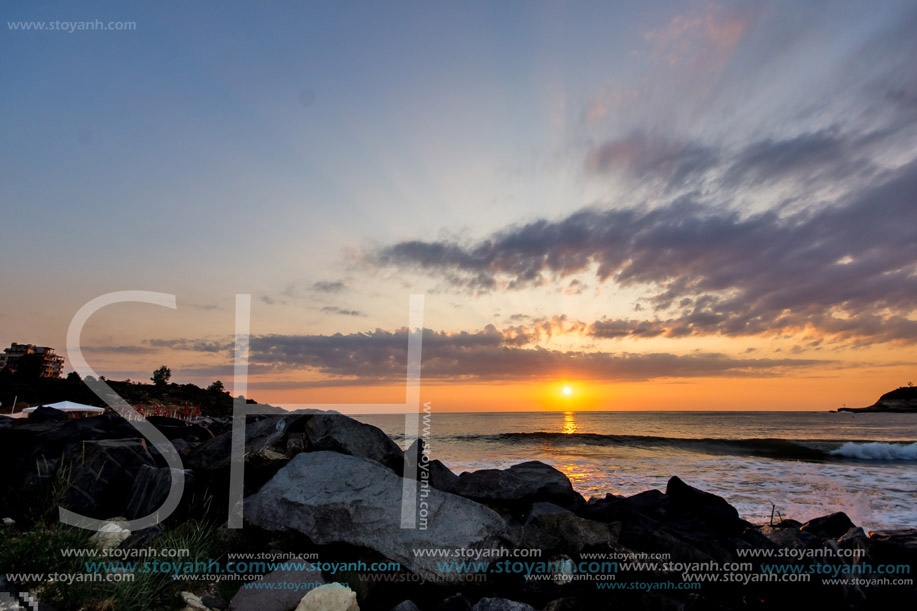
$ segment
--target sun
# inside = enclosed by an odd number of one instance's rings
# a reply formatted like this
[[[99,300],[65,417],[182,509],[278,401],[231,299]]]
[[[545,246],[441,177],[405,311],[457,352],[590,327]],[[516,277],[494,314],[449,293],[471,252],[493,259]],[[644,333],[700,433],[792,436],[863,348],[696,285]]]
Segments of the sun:
[[[562,390],[563,394],[567,396],[570,396],[572,393],[572,389],[568,386],[564,386]]]

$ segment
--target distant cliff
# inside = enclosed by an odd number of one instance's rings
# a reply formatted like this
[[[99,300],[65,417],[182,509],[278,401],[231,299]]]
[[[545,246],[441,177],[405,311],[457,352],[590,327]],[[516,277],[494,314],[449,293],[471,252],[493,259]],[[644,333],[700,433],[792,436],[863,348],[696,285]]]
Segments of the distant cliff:
[[[902,387],[882,395],[876,403],[868,407],[858,408],[840,408],[837,412],[885,412],[908,413],[917,413],[917,387],[909,386]]]

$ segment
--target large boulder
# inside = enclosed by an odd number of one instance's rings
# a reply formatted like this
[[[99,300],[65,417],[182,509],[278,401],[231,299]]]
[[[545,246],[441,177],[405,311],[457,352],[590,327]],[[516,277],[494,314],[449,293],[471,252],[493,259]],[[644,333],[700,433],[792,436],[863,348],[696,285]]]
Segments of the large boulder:
[[[487,597],[481,599],[472,607],[472,611],[536,611],[533,607],[528,604],[501,598]]]
[[[168,467],[156,467],[145,464],[140,467],[138,474],[131,487],[127,506],[126,515],[129,519],[135,519],[149,515],[161,507],[170,492],[173,480],[173,470]],[[175,471],[183,475],[186,486],[193,485],[194,475],[190,470]]]
[[[836,539],[845,535],[849,530],[855,526],[847,515],[841,511],[828,515],[815,518],[805,523],[800,529],[822,538],[829,538]]]
[[[63,486],[64,506],[79,514],[102,519],[125,514],[130,498],[130,492],[135,482],[145,474],[148,467],[156,468],[155,462],[143,439],[105,439],[101,440],[88,440],[68,448],[61,460],[57,475]]]
[[[571,482],[562,472],[544,463],[537,461],[530,461],[514,465],[504,470],[490,469],[462,473],[452,487],[454,493],[479,502],[515,513],[519,511],[526,512],[532,503],[539,501],[550,502],[565,508],[576,508],[583,502],[582,497],[574,491]]]
[[[422,439],[416,439],[404,454],[405,462],[405,477],[413,474],[418,481],[424,481],[434,488],[448,492],[455,492],[459,477],[439,460],[429,460],[429,456],[423,456],[425,447]]]
[[[191,443],[205,441],[214,437],[213,433],[206,428],[195,423],[185,421],[180,419],[163,416],[150,416],[146,419],[157,428],[167,439],[171,440],[180,439]]]
[[[315,414],[307,417],[304,429],[305,440],[304,451],[314,451],[327,450],[374,460],[400,474],[403,470],[403,453],[396,443],[380,429],[340,414]]]
[[[297,453],[328,450],[374,460],[400,473],[403,466],[403,455],[399,447],[380,429],[340,414],[322,413],[273,415],[267,417],[247,419],[245,431],[245,447],[246,477],[251,470],[278,468]],[[192,469],[209,472],[222,472],[229,469],[231,462],[232,431],[228,431],[201,444],[188,453],[187,464]]]
[[[671,526],[681,530],[710,533],[723,536],[738,536],[749,524],[739,517],[738,511],[721,497],[695,488],[685,483],[675,475],[669,480],[665,494],[668,502],[665,512],[665,522]]]
[[[66,421],[68,418],[67,414],[63,411],[49,407],[40,406],[30,413],[28,417],[31,422]]]
[[[248,496],[256,492],[297,453],[328,450],[375,460],[399,474],[403,468],[403,455],[399,447],[379,429],[336,413],[317,413],[313,410],[305,413],[248,417],[245,426],[244,481],[243,495]],[[213,498],[208,508],[219,518],[224,518],[229,496],[229,478],[231,463],[232,431],[227,431],[190,449],[184,459],[184,464],[198,475],[196,488],[199,498]]]
[[[295,611],[359,611],[356,594],[348,586],[337,583],[323,585],[308,592],[297,606]]]
[[[593,521],[581,518],[572,512],[551,503],[539,502],[534,504],[523,528],[523,541],[526,547],[541,549],[546,556],[561,553],[571,555],[578,554],[584,547],[614,543],[620,533],[620,523],[606,523]]]
[[[463,576],[440,572],[437,567],[440,557],[415,556],[414,550],[422,548],[493,548],[505,546],[508,534],[502,518],[490,509],[469,500],[434,489],[423,499],[428,517],[425,528],[401,528],[402,491],[406,480],[372,460],[331,452],[322,451],[297,455],[256,494],[245,500],[244,516],[247,523],[269,531],[299,531],[317,545],[344,543],[374,550],[411,571],[429,578],[450,581]]]
[[[234,611],[293,611],[303,598],[303,590],[324,585],[325,582],[321,572],[310,570],[311,563],[301,558],[292,558],[282,562],[280,568],[266,575],[254,584],[259,587],[243,585],[231,600],[229,608]],[[300,590],[285,586],[292,583],[299,584]]]

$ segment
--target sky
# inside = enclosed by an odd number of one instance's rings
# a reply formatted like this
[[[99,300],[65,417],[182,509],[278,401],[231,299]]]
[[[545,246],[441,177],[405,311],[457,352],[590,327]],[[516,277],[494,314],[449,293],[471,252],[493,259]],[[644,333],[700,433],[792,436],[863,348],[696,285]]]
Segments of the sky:
[[[361,2],[7,2],[0,9],[0,346],[14,341],[52,346],[67,355],[67,330],[78,310],[93,299],[118,291],[139,290],[175,295],[177,309],[137,303],[113,304],[95,313],[84,326],[79,345],[94,371],[112,379],[146,380],[161,363],[173,368],[173,382],[232,383],[237,295],[251,295],[248,396],[271,404],[404,402],[409,295],[424,295],[421,397],[439,411],[737,409],[820,410],[869,405],[882,393],[913,380],[917,318],[917,10],[912,2]]]

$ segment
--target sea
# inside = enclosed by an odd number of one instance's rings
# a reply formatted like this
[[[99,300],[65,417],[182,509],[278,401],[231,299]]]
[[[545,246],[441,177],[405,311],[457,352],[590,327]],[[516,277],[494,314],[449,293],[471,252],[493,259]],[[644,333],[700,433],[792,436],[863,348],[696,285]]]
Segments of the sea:
[[[866,530],[917,528],[917,414],[798,412],[613,412],[436,413],[422,416],[416,435],[424,437],[431,457],[442,461],[455,472],[504,467],[535,459],[563,471],[583,496],[630,495],[652,488],[664,490],[669,477],[676,475],[689,484],[724,497],[750,522],[767,524],[774,515],[803,521],[841,510]],[[362,415],[355,418],[379,427],[404,448],[407,441],[404,415]]]

